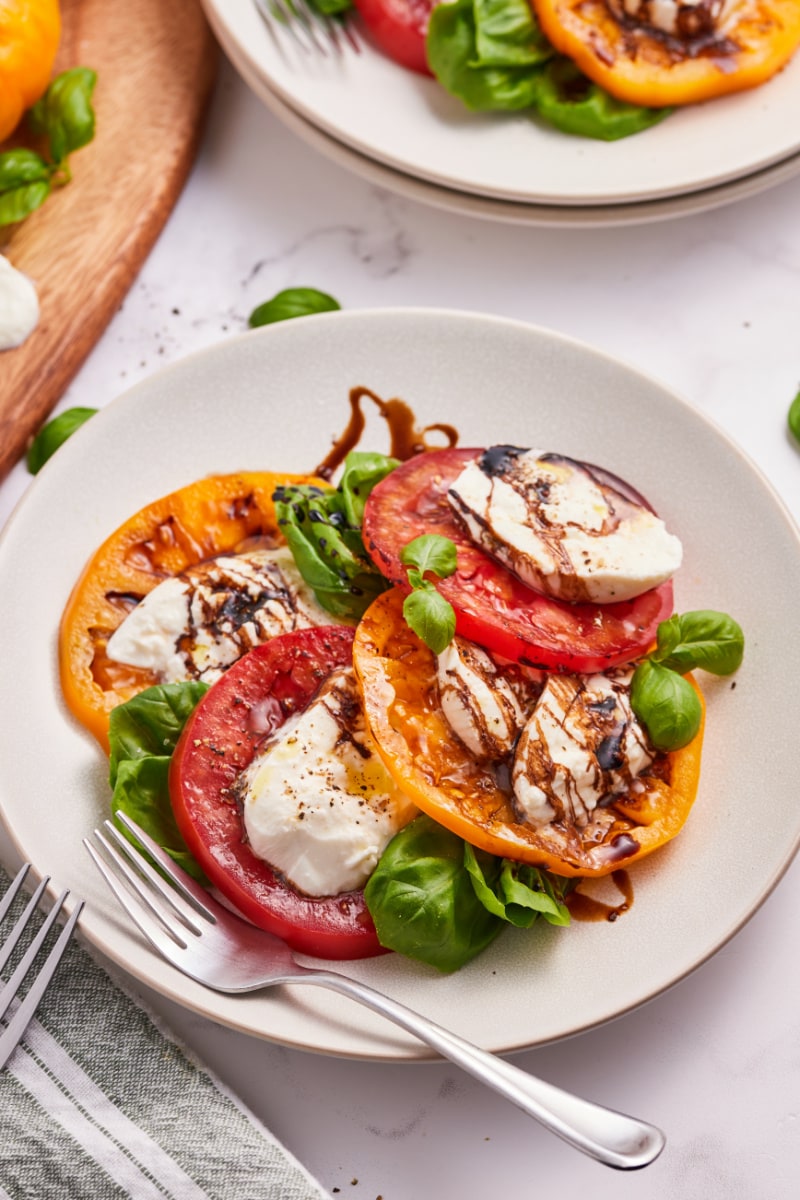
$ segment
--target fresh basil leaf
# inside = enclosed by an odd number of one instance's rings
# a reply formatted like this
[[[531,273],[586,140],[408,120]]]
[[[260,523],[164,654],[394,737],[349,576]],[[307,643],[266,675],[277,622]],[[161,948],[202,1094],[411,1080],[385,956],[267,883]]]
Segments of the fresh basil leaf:
[[[24,185],[0,194],[0,226],[9,225],[22,221],[40,206],[50,193],[51,185],[47,180]]]
[[[321,606],[339,619],[359,619],[375,598],[391,585],[373,565],[363,545],[359,520],[352,523],[350,517],[363,513],[363,505],[373,486],[396,465],[395,461],[380,455],[362,456],[355,452],[346,458],[342,484],[337,488],[322,489],[311,485],[289,485],[279,487],[273,495],[278,523],[291,550],[299,571],[314,593]]]
[[[26,464],[30,473],[35,475],[63,443],[83,424],[96,413],[97,409],[86,407],[74,407],[63,412],[50,420],[34,437],[27,451]]]
[[[375,486],[400,464],[398,460],[376,452],[364,451],[351,451],[346,457],[342,476],[337,489],[341,495],[345,514],[350,525],[361,529],[366,501]]]
[[[711,610],[698,610],[672,616],[668,621],[660,623],[657,632],[657,649],[650,657],[665,667],[683,674],[696,668],[721,676],[730,675],[738,669],[742,662],[744,650],[744,634],[738,623],[727,614]]]
[[[496,859],[464,842],[464,863],[478,898],[488,911],[517,927],[528,928],[540,917],[552,924],[562,926],[570,925],[570,913],[563,899],[573,885],[571,880],[553,876],[535,867],[505,859]]]
[[[281,321],[323,312],[339,310],[341,306],[332,296],[313,288],[296,287],[284,290],[278,293],[271,299],[256,307],[250,315],[249,324],[254,328]]]
[[[800,392],[799,390],[789,409],[787,417],[788,427],[795,438],[800,442]]]
[[[26,184],[49,181],[52,169],[39,154],[27,148],[15,148],[0,154],[0,193],[15,189]]]
[[[635,669],[631,685],[631,707],[646,730],[653,745],[662,752],[676,750],[690,743],[698,732],[702,721],[702,705],[693,687],[681,674],[649,659],[645,659]]]
[[[457,551],[455,543],[449,538],[436,534],[418,536],[406,544],[401,550],[400,559],[404,565],[417,567],[422,577],[428,571],[442,578],[447,578],[455,572],[457,565]]]
[[[672,110],[667,108],[647,108],[616,99],[585,77],[569,58],[558,56],[545,66],[539,78],[536,99],[536,105],[539,115],[550,124],[566,133],[600,140],[611,141],[630,136],[653,126],[670,114]]]
[[[142,758],[123,760],[119,766],[112,798],[112,813],[121,811],[134,820],[185,870],[202,884],[208,882],[204,872],[186,847],[175,821],[169,795],[168,780],[171,756],[150,756]],[[114,824],[126,836],[130,836],[124,826],[115,817]]]
[[[431,582],[423,580],[421,586],[416,587],[405,599],[403,605],[403,616],[409,626],[436,655],[442,653],[455,635],[456,619],[452,605],[439,593]]]
[[[29,112],[29,119],[35,131],[48,137],[51,156],[54,162],[60,164],[74,151],[88,144],[93,139],[95,130],[95,116],[92,104],[92,95],[97,79],[96,72],[87,67],[76,67],[63,72],[54,79],[43,96]]]
[[[519,45],[512,46],[503,61],[498,49],[499,29],[487,29],[482,44],[491,61],[482,64],[477,46],[478,38],[473,0],[456,0],[452,3],[437,4],[431,12],[426,40],[426,55],[431,70],[441,85],[472,111],[517,111],[532,107],[536,100],[540,67],[537,61],[519,64]]]
[[[186,847],[175,822],[169,794],[168,779],[170,760],[186,721],[209,686],[196,680],[150,687],[110,712],[109,741],[110,752],[109,777],[112,790],[112,812],[122,811],[138,823],[170,856],[199,881],[206,882],[205,875]],[[128,836],[123,826],[116,822],[121,831]]]
[[[337,16],[351,10],[353,6],[352,0],[308,0],[309,6],[323,16]]]
[[[198,681],[186,681],[171,684],[157,685],[146,689],[126,702],[112,709],[109,717],[110,783],[114,787],[117,771],[123,761],[151,756],[172,755],[186,721],[198,702],[208,689],[208,685]]]
[[[391,840],[364,889],[365,898],[381,944],[387,948],[435,967],[443,972],[455,971],[480,953],[503,930],[504,922],[487,910],[477,897],[465,867],[462,840],[427,816],[423,815],[416,818]]]
[[[476,63],[482,67],[491,66],[509,67],[537,65],[551,58],[555,52],[542,31],[527,0],[472,0],[475,34]]]

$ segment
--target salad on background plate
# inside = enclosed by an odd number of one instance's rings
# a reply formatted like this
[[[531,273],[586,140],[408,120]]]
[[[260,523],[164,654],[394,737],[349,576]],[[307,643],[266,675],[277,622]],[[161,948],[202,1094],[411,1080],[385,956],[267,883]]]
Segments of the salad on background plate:
[[[800,18],[795,5],[758,3],[747,0],[734,12],[729,6],[660,4],[652,19],[663,24],[669,15],[688,29],[687,8],[704,17],[703,30],[685,40],[645,20],[645,5],[623,18],[624,48],[612,39],[599,53],[606,73],[622,80],[622,96],[605,77],[591,78],[577,47],[597,44],[594,27],[573,31],[573,5],[537,2],[536,14],[526,0],[462,0],[437,6],[400,0],[359,0],[360,18],[375,32],[360,51],[327,56],[304,54],[266,26],[251,0],[203,0],[213,29],[244,80],[268,101],[272,95],[336,141],[395,170],[463,193],[533,204],[582,205],[625,204],[692,193],[753,174],[794,155],[800,147],[796,124],[790,119],[800,87],[800,69],[794,50],[800,37]],[[608,17],[605,0],[575,10]],[[568,32],[570,44],[558,42],[553,22]],[[735,80],[748,84],[744,90],[725,95]],[[386,44],[400,63],[376,47]]]

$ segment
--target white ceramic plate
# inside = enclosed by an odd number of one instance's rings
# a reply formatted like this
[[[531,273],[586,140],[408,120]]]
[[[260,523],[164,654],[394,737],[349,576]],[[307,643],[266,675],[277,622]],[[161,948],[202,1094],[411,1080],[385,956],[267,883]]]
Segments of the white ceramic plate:
[[[767,167],[800,151],[800,124],[794,118],[800,99],[800,55],[772,81],[758,89],[680,111],[645,133],[610,144],[564,135],[525,115],[472,114],[431,79],[404,70],[365,44],[362,52],[324,57],[301,52],[286,36],[275,36],[267,29],[251,0],[202,0],[209,20],[227,55],[245,77],[258,76],[305,119],[357,151],[399,171],[458,191],[526,203],[569,205],[609,205],[678,195],[717,185]]]
[[[630,871],[636,897],[631,911],[615,922],[506,931],[490,949],[454,977],[391,955],[351,965],[348,970],[482,1045],[505,1052],[564,1037],[624,1013],[678,981],[729,939],[766,897],[794,855],[800,833],[796,788],[796,685],[800,672],[800,642],[789,637],[800,592],[800,546],[796,530],[764,480],[735,447],[697,412],[650,379],[578,343],[520,323],[455,312],[392,310],[329,314],[284,323],[224,342],[142,382],[87,423],[44,468],[8,524],[0,543],[3,619],[0,625],[0,803],[10,833],[23,857],[88,900],[82,927],[88,939],[134,976],[175,1000],[217,1021],[284,1044],[338,1055],[380,1059],[427,1057],[412,1039],[351,1002],[317,989],[297,988],[241,997],[217,995],[186,979],[154,954],[136,934],[90,863],[80,841],[107,813],[106,762],[94,742],[71,718],[60,698],[56,660],[57,628],[65,600],[86,559],[104,537],[144,503],[211,472],[249,468],[312,469],[346,423],[348,389],[357,384],[411,403],[421,422],[444,421],[458,425],[465,445],[497,440],[540,445],[603,464],[643,490],[685,542],[685,564],[675,585],[678,608],[714,607],[734,613],[748,633],[747,657],[737,679],[708,686],[708,727],[700,795],[687,827],[676,841]],[[369,446],[387,448],[380,420],[366,431]]]
[[[393,169],[350,148],[307,120],[280,99],[260,77],[251,75],[242,67],[242,76],[262,102],[298,137],[333,161],[367,180],[412,200],[462,215],[532,227],[583,228],[604,228],[647,224],[705,212],[752,197],[793,178],[800,172],[800,153],[764,169],[720,185],[681,195],[646,201],[611,205],[550,205],[503,200],[448,188]]]

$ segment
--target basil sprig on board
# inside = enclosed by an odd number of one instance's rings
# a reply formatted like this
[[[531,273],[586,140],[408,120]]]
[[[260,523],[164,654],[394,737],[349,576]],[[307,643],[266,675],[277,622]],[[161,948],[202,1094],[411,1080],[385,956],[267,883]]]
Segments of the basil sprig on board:
[[[91,103],[97,74],[87,67],[76,67],[62,73],[54,79],[43,96],[27,113],[28,122],[33,132],[44,140],[46,148],[41,154],[29,149],[15,148],[0,154],[0,226],[17,223],[25,218],[42,204],[55,186],[62,186],[71,180],[69,156],[92,141],[95,131],[95,115]]]
[[[26,460],[28,471],[35,475],[63,443],[83,424],[96,413],[96,409],[88,407],[73,407],[59,414],[44,425],[34,437],[27,451]]]
[[[702,704],[696,692],[684,675],[695,668],[720,676],[727,676],[735,672],[741,664],[744,651],[744,634],[737,622],[727,614],[711,610],[697,610],[674,615],[658,626],[656,648],[636,667],[631,684],[631,706],[656,748],[663,751],[676,750],[686,745],[697,735],[702,719]]]
[[[413,591],[404,599],[403,614],[408,625],[436,655],[442,652],[454,637],[456,622],[453,606],[437,591],[434,583],[425,577],[428,572],[440,578],[447,578],[455,572],[457,564],[456,544],[440,534],[419,535],[401,550],[400,560],[408,569],[407,575]]]
[[[426,815],[419,816],[392,838],[365,887],[364,896],[382,946],[448,973],[458,970],[488,946],[508,924],[526,928],[539,918],[556,925],[568,925],[570,916],[562,899],[572,885],[571,881],[494,856],[473,847]]]
[[[110,762],[109,778],[113,793],[111,804],[113,814],[120,810],[137,822],[175,861],[200,882],[207,882],[205,875],[186,846],[175,822],[169,794],[168,781],[170,761],[186,721],[209,686],[196,680],[150,687],[111,711],[109,729]],[[127,831],[120,824],[119,829],[127,836]]]
[[[285,537],[301,574],[312,589],[320,605],[339,619],[358,620],[374,598],[391,585],[373,565],[364,547],[361,532],[365,502],[372,489],[399,464],[396,459],[372,452],[352,451],[345,460],[344,471],[338,487],[325,489],[310,485],[283,485],[273,495],[279,526]]]

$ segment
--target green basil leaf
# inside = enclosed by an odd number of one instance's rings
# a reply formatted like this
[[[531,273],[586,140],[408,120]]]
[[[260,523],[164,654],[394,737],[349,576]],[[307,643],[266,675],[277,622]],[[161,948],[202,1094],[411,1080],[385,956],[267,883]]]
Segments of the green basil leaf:
[[[150,756],[145,758],[128,759],[120,763],[112,798],[112,813],[121,811],[138,823],[180,866],[201,883],[208,883],[205,874],[186,846],[176,824],[169,796],[168,778],[171,758],[167,756]],[[115,818],[114,823],[125,836],[129,836],[124,826]]]
[[[171,757],[188,717],[209,686],[194,680],[151,687],[111,711],[109,726],[110,763],[109,777],[112,790],[112,812],[122,811],[138,823],[169,855],[200,882],[207,882],[204,874],[186,847],[176,825],[169,795],[168,776]],[[119,822],[115,822],[123,833],[128,833]]]
[[[504,922],[487,910],[477,897],[465,867],[462,840],[426,815],[416,818],[391,840],[364,889],[365,899],[382,946],[433,966],[443,972],[455,971],[480,953],[504,927]]]
[[[456,619],[452,605],[438,592],[433,584],[428,581],[423,581],[422,586],[415,588],[405,599],[403,605],[403,616],[409,626],[436,655],[442,653],[455,635]]]
[[[789,429],[795,438],[800,442],[800,392],[799,390],[789,409],[787,419]]]
[[[254,328],[277,322],[322,312],[339,310],[341,306],[332,296],[313,288],[296,287],[284,290],[278,293],[271,299],[256,307],[250,315],[249,324]]]
[[[702,718],[702,705],[693,687],[681,674],[646,658],[635,670],[631,686],[631,707],[646,730],[653,745],[661,751],[677,750],[691,741],[699,730]]]
[[[536,65],[544,62],[553,56],[554,50],[542,31],[527,0],[472,0],[475,34],[476,65],[485,66],[516,67]]]
[[[344,512],[350,525],[361,529],[366,501],[375,486],[400,464],[398,460],[376,452],[364,451],[351,451],[346,457],[342,476],[337,489],[341,495]]]
[[[95,116],[92,104],[92,96],[97,77],[94,71],[85,67],[76,67],[63,72],[54,79],[43,96],[29,112],[29,119],[35,131],[48,137],[51,155],[55,163],[62,163],[71,153],[92,141],[95,130]]]
[[[369,493],[366,474],[358,474],[357,492],[351,485],[347,499],[340,488],[321,489],[312,485],[290,485],[279,487],[273,496],[278,522],[290,548],[299,571],[322,607],[340,620],[358,620],[372,601],[391,585],[373,565],[363,545],[360,527],[349,523],[347,508],[353,513]],[[374,470],[370,477],[377,483],[379,474]]]
[[[346,12],[353,8],[352,0],[308,0],[309,6],[317,12],[324,16],[337,16]]]
[[[574,884],[571,880],[553,876],[537,868],[507,859],[496,859],[464,842],[464,863],[478,898],[488,911],[517,927],[529,928],[539,917],[554,925],[564,926],[570,924],[570,914],[563,898]]]
[[[26,464],[30,474],[36,474],[62,444],[83,424],[96,413],[97,409],[86,407],[74,407],[63,412],[49,421],[34,437],[28,449],[26,457]]]
[[[611,141],[630,136],[653,126],[670,114],[672,110],[665,108],[648,108],[617,100],[584,76],[569,58],[559,56],[545,66],[540,76],[536,99],[536,105],[539,115],[550,124],[566,133],[600,140]]]
[[[0,154],[0,192],[5,192],[32,183],[50,181],[51,168],[40,155],[26,148],[15,148]]]
[[[487,27],[482,40],[483,48],[491,61],[484,65],[480,59],[475,11],[472,0],[455,0],[451,3],[436,5],[431,12],[426,40],[426,55],[431,70],[441,85],[472,111],[517,111],[532,107],[536,101],[540,68],[537,61],[527,61],[520,67],[519,45],[509,46],[507,56],[499,53],[500,32],[498,26]]]
[[[126,702],[112,709],[109,717],[110,783],[114,787],[118,768],[123,761],[151,756],[172,755],[186,721],[198,702],[208,689],[208,685],[198,681],[187,681],[170,684],[158,685],[146,689]]]
[[[447,578],[455,572],[457,565],[457,551],[455,543],[449,538],[436,534],[418,536],[406,544],[401,551],[400,558],[404,565],[417,567],[422,577],[428,571],[442,578]]]
[[[668,621],[660,624],[657,633],[657,650],[650,656],[654,661],[682,675],[698,667],[712,674],[725,676],[734,673],[742,663],[744,649],[744,634],[738,623],[727,614],[711,610],[698,610],[671,616]]]
[[[40,206],[50,193],[51,187],[49,180],[27,184],[0,194],[0,226],[11,225],[23,220]]]

